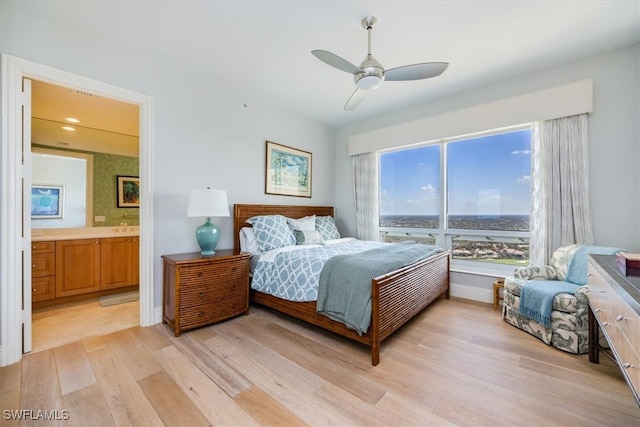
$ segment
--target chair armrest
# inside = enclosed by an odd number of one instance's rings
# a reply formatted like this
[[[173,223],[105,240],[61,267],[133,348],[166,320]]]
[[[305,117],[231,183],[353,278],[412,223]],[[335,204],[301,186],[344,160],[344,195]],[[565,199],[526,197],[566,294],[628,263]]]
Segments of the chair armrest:
[[[549,265],[543,266],[533,266],[516,268],[514,271],[514,277],[519,279],[534,280],[536,279],[541,280],[558,280],[558,273],[557,269],[553,266]]]

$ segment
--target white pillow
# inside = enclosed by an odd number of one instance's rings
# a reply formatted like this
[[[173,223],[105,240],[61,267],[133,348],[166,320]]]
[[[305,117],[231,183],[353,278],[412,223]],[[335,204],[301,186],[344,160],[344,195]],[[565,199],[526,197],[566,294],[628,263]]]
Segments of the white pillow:
[[[308,216],[299,219],[295,219],[289,218],[286,219],[288,224],[292,230],[309,231],[314,231],[316,228],[316,215]]]
[[[243,227],[240,231],[240,237],[239,235],[240,244],[240,248],[242,252],[246,252],[250,253],[254,255],[259,255],[263,252],[260,249],[258,242],[256,238],[255,233],[252,227]]]

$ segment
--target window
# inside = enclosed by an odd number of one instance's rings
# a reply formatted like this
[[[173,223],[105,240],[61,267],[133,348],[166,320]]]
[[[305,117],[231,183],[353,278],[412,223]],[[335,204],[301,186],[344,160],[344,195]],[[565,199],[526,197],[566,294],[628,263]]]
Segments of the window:
[[[418,147],[382,153],[380,157],[380,226],[385,241],[411,240],[434,243],[451,250],[454,266],[477,268],[478,262],[508,265],[511,270],[514,265],[526,265],[528,261],[528,247],[530,200],[530,163],[531,127],[521,127],[515,129],[429,143]]]

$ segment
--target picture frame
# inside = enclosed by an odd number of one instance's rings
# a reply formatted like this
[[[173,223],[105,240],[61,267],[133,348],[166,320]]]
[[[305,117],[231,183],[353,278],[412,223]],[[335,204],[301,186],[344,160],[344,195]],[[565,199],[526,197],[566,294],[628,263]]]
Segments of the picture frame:
[[[64,203],[65,189],[63,185],[47,185],[33,184],[31,191],[31,219],[59,219],[63,218],[64,210]]]
[[[117,175],[117,208],[139,208],[140,204],[140,181],[138,176],[131,176]]]
[[[280,195],[310,198],[312,189],[312,153],[283,145],[266,140],[265,194]]]

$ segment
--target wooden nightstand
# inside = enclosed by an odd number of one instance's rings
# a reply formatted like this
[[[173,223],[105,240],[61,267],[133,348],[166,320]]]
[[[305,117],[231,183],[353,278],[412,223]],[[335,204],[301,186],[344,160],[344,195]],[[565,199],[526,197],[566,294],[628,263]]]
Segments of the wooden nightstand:
[[[249,314],[249,270],[250,254],[234,252],[234,250],[218,250],[212,257],[202,257],[199,252],[168,255],[163,255],[163,322],[173,327],[176,338],[183,331],[222,321],[241,314]]]

